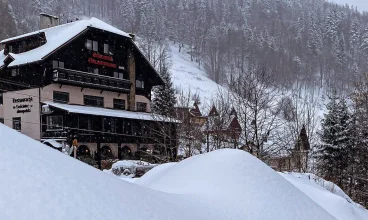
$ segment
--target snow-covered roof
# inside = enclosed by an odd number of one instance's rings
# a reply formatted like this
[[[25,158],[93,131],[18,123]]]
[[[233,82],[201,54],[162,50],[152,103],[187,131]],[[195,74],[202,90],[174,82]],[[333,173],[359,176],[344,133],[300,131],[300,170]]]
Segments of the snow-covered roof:
[[[39,47],[29,51],[22,53],[17,54],[9,53],[15,60],[9,64],[9,67],[21,65],[34,62],[39,61],[43,59],[58,48],[65,44],[90,27],[96,28],[130,38],[129,34],[118,29],[96,18],[93,17],[85,20],[81,20],[45,29],[10,38],[1,41],[0,43],[4,44],[11,41],[19,40],[19,39],[43,33],[45,34],[47,42],[43,45]],[[4,61],[4,57],[0,57],[1,61],[0,62]]]
[[[4,62],[3,62],[6,56],[4,54],[4,50],[1,50],[0,53],[0,66],[1,68],[4,64]]]
[[[149,121],[158,121],[173,122],[177,123],[180,122],[174,119],[155,114],[152,113],[134,112],[122,110],[111,109],[95,107],[87,106],[74,105],[64,104],[45,101],[44,104],[72,113],[101,116],[121,118],[132,119],[144,120]]]
[[[55,148],[59,148],[60,149],[62,148],[62,144],[61,144],[54,139],[46,139],[48,140],[43,140],[42,143],[45,144],[47,143],[51,145]]]

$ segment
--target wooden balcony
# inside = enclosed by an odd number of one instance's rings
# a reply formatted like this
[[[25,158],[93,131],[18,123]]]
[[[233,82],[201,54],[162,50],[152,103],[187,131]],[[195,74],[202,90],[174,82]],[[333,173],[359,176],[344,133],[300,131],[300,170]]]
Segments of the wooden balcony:
[[[131,84],[129,80],[117,78],[101,75],[74,70],[61,68],[56,68],[53,72],[53,81],[59,83],[79,86],[83,88],[93,88],[102,90],[120,92],[122,93],[130,91],[130,86]]]

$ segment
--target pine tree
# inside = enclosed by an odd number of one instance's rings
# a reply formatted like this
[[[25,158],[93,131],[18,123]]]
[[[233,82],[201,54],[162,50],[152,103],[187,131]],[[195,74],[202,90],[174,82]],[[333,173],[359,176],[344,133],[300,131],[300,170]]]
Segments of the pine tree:
[[[319,167],[320,174],[327,179],[336,183],[343,187],[345,183],[345,181],[348,163],[348,158],[346,153],[351,145],[351,137],[349,132],[350,128],[351,118],[345,99],[339,100],[335,92],[330,99],[332,100],[326,106],[328,111],[321,123],[322,129],[320,136],[322,143],[319,147],[318,151]]]
[[[362,43],[361,41],[360,49],[363,54],[368,55],[368,24],[365,28],[362,38]]]
[[[165,84],[164,86],[160,86],[154,89],[154,95],[152,103],[152,108],[153,112],[157,113],[166,117],[174,117],[175,115],[175,110],[176,98],[170,73],[167,67],[168,66],[164,66],[161,72],[161,76]]]

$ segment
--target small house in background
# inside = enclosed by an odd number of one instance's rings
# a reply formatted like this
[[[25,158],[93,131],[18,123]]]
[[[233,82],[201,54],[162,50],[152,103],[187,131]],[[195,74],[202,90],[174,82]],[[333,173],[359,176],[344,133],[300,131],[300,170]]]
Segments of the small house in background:
[[[199,126],[203,126],[205,123],[207,119],[202,114],[199,108],[199,107],[198,103],[194,101],[195,102],[191,102],[188,106],[176,106],[176,108],[177,118],[186,124],[191,124]]]
[[[304,125],[303,126],[301,130],[295,143],[294,147],[290,152],[286,153],[282,156],[271,158],[269,161],[269,165],[276,170],[281,171],[288,171],[307,172],[308,166],[308,161],[310,149],[310,145],[306,129]]]
[[[213,106],[210,111],[207,117],[207,121],[203,128],[204,133],[208,136],[212,136],[215,140],[219,140],[223,142],[233,144],[235,149],[237,148],[242,130],[242,128],[238,120],[237,113],[233,107],[229,114],[224,114],[220,115],[216,107],[217,106]]]
[[[308,160],[310,149],[310,144],[308,138],[307,132],[305,127],[303,124],[303,126],[297,140],[293,150],[292,151],[291,155],[293,168],[300,172],[306,172],[308,167]]]

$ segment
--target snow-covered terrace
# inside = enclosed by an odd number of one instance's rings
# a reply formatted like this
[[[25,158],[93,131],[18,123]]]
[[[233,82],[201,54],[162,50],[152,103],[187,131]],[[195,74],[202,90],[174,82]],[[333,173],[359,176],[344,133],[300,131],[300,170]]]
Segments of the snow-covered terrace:
[[[50,102],[47,101],[42,103],[52,107],[66,111],[69,113],[81,114],[101,116],[121,118],[132,119],[142,120],[149,121],[161,121],[168,122],[179,123],[179,121],[175,119],[161,116],[156,114],[150,113],[138,112],[134,112],[128,111],[102,108],[86,106],[74,105],[65,104]]]

